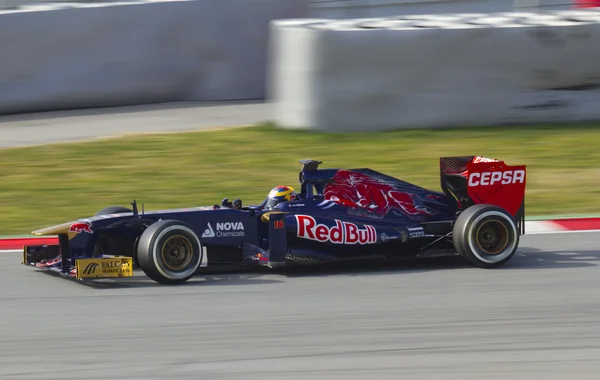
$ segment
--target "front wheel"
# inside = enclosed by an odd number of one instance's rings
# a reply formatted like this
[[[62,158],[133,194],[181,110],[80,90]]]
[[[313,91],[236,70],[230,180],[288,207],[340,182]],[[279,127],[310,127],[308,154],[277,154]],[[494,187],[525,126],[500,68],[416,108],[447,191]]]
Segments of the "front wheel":
[[[519,235],[516,223],[511,215],[502,208],[491,205],[480,204],[468,208],[460,214],[455,223],[453,230],[453,241],[456,251],[467,260],[478,267],[487,268],[492,268],[501,266],[511,259],[519,246]]]
[[[186,282],[195,274],[202,261],[202,246],[196,234],[184,223],[173,220],[163,220],[153,224],[145,230],[138,242],[137,255],[140,266],[149,278],[161,284],[178,284]]]

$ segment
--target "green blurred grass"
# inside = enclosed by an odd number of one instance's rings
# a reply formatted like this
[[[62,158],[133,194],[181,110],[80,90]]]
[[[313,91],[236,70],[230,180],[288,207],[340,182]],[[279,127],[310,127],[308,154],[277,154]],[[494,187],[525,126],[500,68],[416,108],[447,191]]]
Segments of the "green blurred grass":
[[[132,136],[111,140],[0,150],[0,235],[24,234],[41,227],[89,215],[108,205],[128,205],[134,198],[150,209],[216,204],[225,196],[231,199],[239,197],[247,204],[260,202],[273,186],[281,184],[297,185],[298,159],[311,158],[324,161],[323,167],[370,167],[432,189],[439,189],[438,158],[442,156],[463,155],[481,155],[503,159],[509,164],[524,164],[528,165],[527,215],[574,213],[600,213],[600,130],[597,125],[476,128],[431,131],[409,130],[383,133],[337,134],[284,130],[265,125],[258,127],[191,133]]]

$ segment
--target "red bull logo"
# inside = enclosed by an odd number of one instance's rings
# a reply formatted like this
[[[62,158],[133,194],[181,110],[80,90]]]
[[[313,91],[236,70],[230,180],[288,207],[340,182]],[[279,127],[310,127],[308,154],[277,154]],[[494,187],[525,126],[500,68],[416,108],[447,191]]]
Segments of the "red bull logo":
[[[297,223],[297,235],[301,238],[322,242],[330,242],[336,244],[359,244],[361,245],[377,243],[377,236],[375,227],[366,224],[363,228],[359,228],[355,223],[345,222],[335,219],[336,227],[329,227],[323,224],[318,224],[313,217],[306,215],[295,215]]]
[[[91,234],[94,232],[91,228],[91,223],[87,222],[81,222],[79,223],[75,223],[70,226],[69,231],[69,232],[80,233],[84,232],[87,233]]]

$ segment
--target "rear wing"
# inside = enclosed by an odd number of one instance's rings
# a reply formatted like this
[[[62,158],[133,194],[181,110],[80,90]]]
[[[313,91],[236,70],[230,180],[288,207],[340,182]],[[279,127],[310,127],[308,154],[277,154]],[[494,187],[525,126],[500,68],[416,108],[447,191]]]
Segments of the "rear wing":
[[[457,202],[459,209],[464,209],[475,204],[491,204],[502,208],[512,215],[521,226],[524,234],[524,229],[526,178],[526,165],[511,166],[506,165],[504,161],[478,156],[457,156],[453,157],[440,157],[440,172],[441,186],[444,193],[454,198]]]

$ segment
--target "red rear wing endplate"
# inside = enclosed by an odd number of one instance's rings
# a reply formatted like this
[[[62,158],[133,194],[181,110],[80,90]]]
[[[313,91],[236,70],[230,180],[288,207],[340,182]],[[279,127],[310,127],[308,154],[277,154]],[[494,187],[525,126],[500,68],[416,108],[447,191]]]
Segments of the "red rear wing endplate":
[[[508,166],[502,161],[495,162],[471,162],[467,164],[467,189],[469,196],[474,203],[481,204],[483,203],[495,205],[501,207],[514,216],[517,216],[524,202],[526,183],[526,165],[514,166]]]

